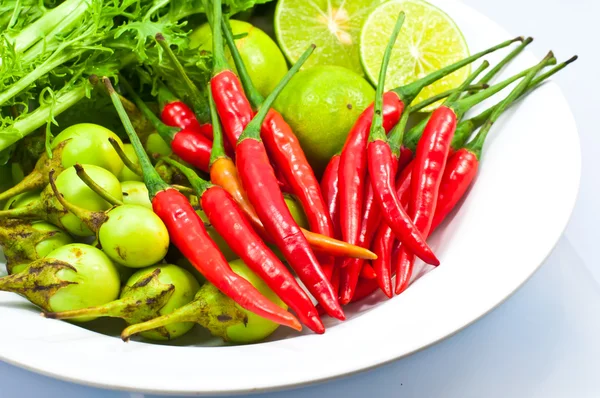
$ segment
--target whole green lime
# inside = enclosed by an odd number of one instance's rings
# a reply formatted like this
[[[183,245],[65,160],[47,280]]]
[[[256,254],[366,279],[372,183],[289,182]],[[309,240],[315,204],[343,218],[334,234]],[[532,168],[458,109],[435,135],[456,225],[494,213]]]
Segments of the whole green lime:
[[[298,72],[280,95],[274,106],[284,117],[296,134],[308,159],[317,175],[320,176],[332,156],[342,149],[347,135],[363,110],[373,102],[375,95],[373,87],[362,77],[356,73],[343,67],[335,66],[320,66]]]
[[[230,20],[230,25],[234,35],[248,34],[244,37],[236,40],[236,45],[252,81],[260,94],[266,97],[276,86],[286,73],[288,69],[285,58],[276,43],[263,31],[249,23],[236,20]],[[209,24],[204,24],[194,30],[190,36],[190,47],[206,51],[212,51],[212,34]],[[225,48],[225,54],[231,68],[235,71],[235,67],[228,48]]]

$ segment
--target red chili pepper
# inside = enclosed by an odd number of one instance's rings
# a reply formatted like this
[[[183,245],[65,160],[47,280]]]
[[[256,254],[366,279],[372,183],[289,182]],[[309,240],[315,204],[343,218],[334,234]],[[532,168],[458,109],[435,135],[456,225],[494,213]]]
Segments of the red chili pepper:
[[[321,191],[327,207],[333,226],[336,237],[341,237],[341,233],[339,215],[339,172],[338,174],[340,159],[340,154],[335,154],[331,159],[326,168],[322,177],[320,185],[321,185]]]
[[[272,104],[287,83],[315,49],[311,46],[285,76],[274,91],[269,96],[256,116],[247,126],[238,143],[236,149],[238,171],[249,198],[265,228],[294,270],[312,294],[322,305],[328,314],[339,319],[345,318],[331,285],[324,273],[304,235],[288,210],[267,156],[266,150],[260,138],[260,130],[266,116]]]
[[[449,153],[456,126],[458,115],[465,114],[461,104],[477,101],[479,96],[483,97],[487,94],[483,92],[451,105],[443,105],[432,114],[428,122],[422,137],[417,146],[411,180],[411,199],[409,203],[409,210],[413,216],[413,221],[425,237],[429,235],[438,199],[439,189]],[[399,253],[396,272],[396,294],[399,294],[408,287],[414,263],[414,257],[411,249],[403,245]],[[527,78],[517,86],[526,88],[534,77],[544,66],[556,60],[552,57],[546,58],[538,65],[526,71]]]
[[[228,143],[235,149],[240,136],[249,122],[253,119],[254,113],[243,89],[240,81],[236,74],[230,68],[224,54],[223,33],[220,24],[222,12],[220,0],[215,0],[213,3],[213,11],[207,13],[208,19],[212,30],[213,46],[213,72],[210,84],[211,91]]]
[[[209,160],[212,147],[212,143],[209,139],[195,131],[189,127],[181,129],[168,126],[161,122],[158,118],[148,107],[135,92],[125,79],[121,77],[120,82],[124,87],[136,105],[145,117],[149,120],[163,140],[169,144],[174,153],[184,161],[205,172],[209,172]]]
[[[194,111],[183,102],[175,97],[171,91],[165,86],[161,84],[158,90],[158,94],[159,106],[161,110],[160,115],[161,119],[166,125],[183,129],[188,128],[201,134],[212,140],[213,136],[212,125],[207,122],[200,124],[194,113]]]
[[[470,144],[457,150],[448,161],[440,187],[436,209],[431,228],[431,233],[439,226],[462,198],[473,181],[477,173],[483,145],[490,126],[505,109],[526,93],[543,81],[577,60],[576,56],[558,65],[551,70],[531,81],[525,90],[520,92],[516,98],[507,97],[506,100],[474,117],[464,122],[473,131],[485,123],[487,123]]]
[[[211,184],[199,178],[194,171],[168,158],[164,158],[164,161],[178,168],[189,180],[195,192],[201,199],[201,205],[211,224],[236,254],[291,308],[295,311],[302,322],[312,330],[320,334],[324,333],[325,329],[311,300],[298,284],[293,276],[278,258],[263,242],[232,197],[222,188]]]
[[[158,215],[165,224],[172,242],[200,273],[204,275],[208,281],[244,308],[270,320],[297,330],[301,330],[301,325],[295,317],[267,299],[247,281],[232,271],[223,255],[207,233],[203,223],[185,196],[165,183],[154,169],[140,142],[130,121],[109,80],[106,76],[103,80],[137,155],[144,174],[144,180],[148,189],[154,212]],[[208,210],[213,211],[212,207]]]
[[[367,167],[367,146],[369,131],[373,117],[373,106],[369,106],[361,115],[353,127],[348,136],[341,154],[340,167],[340,215],[343,237],[348,243],[357,244],[359,236],[361,220],[362,196]],[[405,104],[409,104],[416,98],[423,88],[486,55],[523,39],[521,37],[505,42],[435,72],[406,86],[397,88],[385,94],[383,98],[383,124],[386,131],[388,131],[397,124],[404,109]]]
[[[392,252],[395,240],[395,236],[392,230],[388,225],[384,223],[379,228],[374,239],[373,246],[373,251],[377,254],[377,259],[373,261],[373,265],[377,278],[378,285],[385,294],[390,298],[393,296],[392,284],[391,280],[392,274]],[[410,184],[412,172],[412,162],[410,162],[402,171],[396,181],[396,191],[402,206],[406,209],[410,196]]]
[[[383,117],[382,113],[383,103],[383,89],[385,82],[385,77],[392,49],[404,21],[404,13],[400,13],[383,57],[381,69],[376,95],[373,120],[369,136],[368,151],[368,171],[375,199],[381,210],[382,215],[404,246],[408,247],[426,262],[436,265],[440,263],[427,244],[424,238],[412,222],[401,205],[395,191],[394,184],[397,163],[394,159],[383,125]]]
[[[361,272],[360,277],[366,279],[376,279],[377,275],[374,269],[370,263],[365,263],[362,268]]]
[[[271,108],[261,128],[261,137],[276,171],[282,175],[279,179],[288,183],[292,194],[294,194],[301,204],[307,217],[311,231],[318,233],[325,236],[334,237],[334,228],[317,179],[306,157],[298,139],[289,125],[280,113]],[[251,81],[244,63],[235,44],[233,35],[227,22],[223,18],[222,25],[225,39],[229,48],[244,89],[254,109],[259,109],[263,104],[264,100]],[[330,279],[333,270],[334,258],[330,256],[319,256],[319,262]]]

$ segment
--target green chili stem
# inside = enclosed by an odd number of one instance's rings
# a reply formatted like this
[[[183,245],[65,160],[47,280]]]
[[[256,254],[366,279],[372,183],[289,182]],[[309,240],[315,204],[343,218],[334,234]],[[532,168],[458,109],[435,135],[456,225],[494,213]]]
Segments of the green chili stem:
[[[374,114],[370,129],[369,142],[377,140],[386,141],[387,139],[386,132],[383,126],[383,99],[385,80],[393,47],[402,28],[405,18],[404,12],[400,12],[398,16],[394,27],[385,49],[382,60],[379,74],[374,103]]]
[[[479,84],[483,84],[488,83],[507,65],[515,58],[533,41],[533,37],[528,37],[516,48],[511,52],[500,62],[496,65],[485,75],[478,81]]]
[[[525,70],[502,82],[492,86],[485,90],[466,98],[460,100],[449,106],[453,108],[459,117],[461,117],[470,109],[476,105],[502,90],[517,80],[529,74],[533,70],[537,68],[537,66]],[[551,58],[547,65],[549,65],[556,62],[556,58]]]
[[[211,90],[208,90],[209,96],[209,103],[210,113],[213,129],[213,143],[210,156],[209,164],[209,168],[219,159],[228,157],[226,154],[224,147],[222,127],[219,118],[215,103],[212,94]]]
[[[521,93],[520,98],[528,92],[532,90],[538,85],[553,75],[557,73],[563,69],[571,63],[576,61],[579,57],[575,56],[570,59],[564,62],[559,64],[547,72],[538,76],[530,83],[525,91]],[[472,128],[471,133],[476,129],[482,126],[495,110],[495,109],[498,104],[491,107],[470,119],[469,120],[473,127]]]
[[[109,203],[114,206],[123,205],[123,202],[113,196],[106,190],[95,182],[86,172],[81,164],[77,163],[74,166],[74,167],[79,178],[93,191]]]
[[[408,105],[419,95],[423,88],[433,83],[451,73],[467,65],[488,54],[498,50],[504,48],[517,41],[524,41],[523,37],[518,37],[504,42],[464,59],[456,63],[440,69],[414,82],[404,86],[393,89],[392,91],[397,93],[404,103]]]
[[[159,158],[166,163],[178,169],[188,180],[192,186],[195,194],[200,198],[204,193],[204,192],[212,186],[212,184],[200,178],[195,172],[195,171],[172,159],[167,157],[163,157]]]
[[[505,99],[498,104],[475,138],[465,147],[471,151],[480,159],[483,146],[490,130],[500,116],[508,107],[512,103],[523,94],[538,72],[546,66],[556,62],[554,55],[551,51],[540,63],[533,68],[531,68],[526,76],[511,92]]]
[[[208,4],[206,5],[208,21],[212,29],[213,47],[213,77],[219,73],[230,69],[224,53],[223,35],[220,24],[220,21],[222,17],[222,5],[221,0],[212,0],[212,12],[208,12],[209,8]],[[210,1],[205,2],[210,4]]]
[[[162,109],[168,104],[173,102],[180,101],[179,100],[164,83],[159,81],[158,86],[158,95],[157,95],[160,108]]]
[[[400,155],[400,151],[402,144],[405,129],[409,119],[411,113],[409,109],[404,111],[399,122],[393,129],[390,134],[388,138],[388,142],[393,154],[398,158]]]
[[[144,117],[148,119],[163,140],[169,144],[173,141],[175,134],[181,129],[168,126],[163,123],[135,92],[127,80],[120,76],[119,79],[119,84],[123,86]],[[124,107],[119,99],[119,95],[115,92],[117,99],[125,111]],[[103,77],[103,81],[106,86],[106,82]]]
[[[276,87],[266,99],[260,109],[254,117],[248,124],[244,130],[238,141],[238,143],[248,138],[254,139],[260,141],[260,133],[262,124],[274,102],[285,87],[303,65],[313,52],[316,47],[313,43],[309,47],[281,80]]]
[[[439,101],[448,97],[457,91],[462,93],[464,91],[462,87],[458,87],[441,93],[431,97],[416,104],[406,109],[411,113],[419,112],[425,108]],[[489,88],[489,85],[485,84],[478,84],[469,86],[466,90],[476,92]]]
[[[449,96],[445,102],[445,104],[450,104],[454,102],[459,99],[462,92],[468,89],[470,85],[483,71],[489,67],[489,61],[483,61],[481,65],[472,73],[468,76],[466,80],[459,86],[459,90]]]
[[[151,201],[157,193],[163,190],[170,189],[169,185],[164,182],[154,168],[150,160],[144,150],[141,142],[135,131],[133,126],[109,79],[107,77],[103,77],[103,81],[106,86],[111,99],[124,127],[127,134],[133,146],[140,163],[143,174],[144,181],[148,189]]]
[[[109,140],[110,143],[115,150],[121,160],[127,168],[138,176],[142,176],[141,168],[137,164],[133,163],[125,153],[120,145],[114,138],[110,137]]]
[[[260,94],[253,83],[235,43],[232,31],[229,22],[224,16],[222,22],[223,33],[231,54],[239,77],[247,97],[253,109],[259,109],[261,105],[264,101],[264,97]]]
[[[84,223],[89,228],[94,232],[98,231],[100,226],[107,220],[107,215],[103,212],[90,211],[74,204],[70,203],[60,192],[56,186],[55,179],[55,171],[51,170],[49,174],[49,183],[54,194],[59,203],[68,211],[73,214]]]
[[[167,55],[179,78],[183,81],[186,92],[191,101],[194,112],[200,122],[204,123],[208,121],[208,116],[206,113],[206,102],[205,98],[200,91],[188,76],[183,66],[178,59],[161,33],[157,33],[155,38],[163,50]]]

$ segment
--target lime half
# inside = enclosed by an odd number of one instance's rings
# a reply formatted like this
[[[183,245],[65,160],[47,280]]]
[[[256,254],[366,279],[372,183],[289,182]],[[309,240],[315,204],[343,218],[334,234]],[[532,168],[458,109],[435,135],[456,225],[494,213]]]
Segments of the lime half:
[[[397,18],[401,11],[405,12],[406,18],[392,54],[386,78],[386,90],[405,85],[425,76],[432,72],[461,60],[469,56],[468,46],[462,33],[454,21],[440,9],[422,0],[392,0],[375,8],[367,18],[362,29],[360,39],[360,58],[366,74],[372,83],[377,84],[383,54]],[[416,103],[435,95],[459,86],[468,76],[471,70],[470,66],[466,66],[424,89],[414,102]],[[424,111],[431,111],[439,104],[435,104]]]
[[[277,39],[282,50],[291,63],[295,63],[310,44],[316,44],[316,50],[304,65],[305,69],[317,65],[332,65],[341,66],[363,75],[359,54],[359,38],[362,25],[367,17],[383,0],[279,0],[276,10],[274,22]]]

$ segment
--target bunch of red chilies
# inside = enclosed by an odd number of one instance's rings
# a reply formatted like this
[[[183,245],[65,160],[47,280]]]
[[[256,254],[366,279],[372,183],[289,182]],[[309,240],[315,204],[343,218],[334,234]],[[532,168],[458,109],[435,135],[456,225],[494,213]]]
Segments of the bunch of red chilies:
[[[539,64],[493,86],[488,85],[492,78],[532,41],[520,37],[503,43],[442,69],[408,85],[383,93],[385,75],[391,52],[405,17],[400,14],[384,55],[374,104],[365,110],[349,133],[342,151],[332,158],[319,184],[293,131],[280,114],[271,107],[277,96],[314,50],[314,46],[308,49],[265,101],[253,86],[237,49],[227,21],[221,14],[221,2],[215,0],[209,18],[213,33],[214,70],[208,91],[208,107],[204,97],[188,78],[169,46],[160,34],[156,38],[188,88],[193,110],[172,96],[164,86],[159,90],[162,123],[121,78],[121,83],[146,117],[150,120],[178,157],[210,175],[210,181],[204,181],[190,169],[172,161],[189,179],[210,222],[242,260],[265,281],[296,314],[298,318],[269,301],[245,280],[234,273],[213,241],[186,196],[162,181],[152,166],[109,80],[103,79],[139,158],[155,212],[165,222],[173,242],[187,259],[214,285],[244,308],[277,323],[299,330],[302,323],[318,334],[326,331],[319,314],[325,313],[340,320],[346,319],[341,306],[365,297],[380,289],[389,297],[404,291],[410,283],[416,257],[435,267],[439,262],[426,240],[464,196],[475,177],[487,133],[503,111],[523,94],[576,59],[575,57],[540,76],[535,77],[545,66],[557,63],[552,52]],[[508,46],[516,41],[522,43],[474,85],[474,81],[489,64],[485,62],[460,87],[409,107],[423,88],[494,51]],[[473,118],[461,120],[468,110],[520,79],[519,83],[503,101]],[[282,190],[292,194],[300,201],[309,221],[310,231],[300,228],[286,207]],[[409,115],[445,98],[444,102],[426,119],[404,133]],[[308,291],[319,302],[316,307],[288,269],[264,242],[275,244]],[[230,49],[238,74],[233,73],[224,56],[224,38]],[[469,142],[472,133],[480,127],[478,134]],[[395,273],[395,290],[391,285]]]

